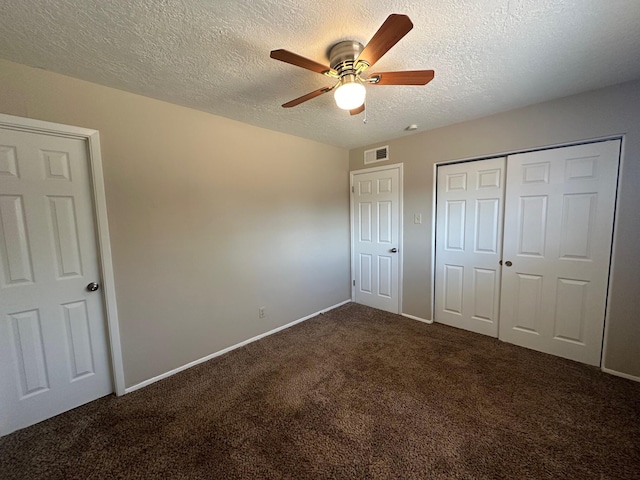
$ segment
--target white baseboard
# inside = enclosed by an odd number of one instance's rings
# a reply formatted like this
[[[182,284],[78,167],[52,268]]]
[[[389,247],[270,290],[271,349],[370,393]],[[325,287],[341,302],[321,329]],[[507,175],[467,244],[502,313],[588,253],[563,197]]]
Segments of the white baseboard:
[[[635,376],[628,374],[609,369],[605,367],[602,367],[601,370],[602,371],[609,374],[623,378],[637,382],[640,382],[640,377]]]
[[[187,364],[132,386],[125,388],[125,394],[133,392],[158,381],[169,377],[175,374],[226,353],[273,334],[302,322],[351,302],[351,298],[342,302],[286,324],[259,335],[253,337],[234,345],[191,362]]]
[[[415,316],[409,314],[401,313],[402,316],[421,322],[428,324],[432,324],[433,322],[433,320],[429,320],[425,319]]]

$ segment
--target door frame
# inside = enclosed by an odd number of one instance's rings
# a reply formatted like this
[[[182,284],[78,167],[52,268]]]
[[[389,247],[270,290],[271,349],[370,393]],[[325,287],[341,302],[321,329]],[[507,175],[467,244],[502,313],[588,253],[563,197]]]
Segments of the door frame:
[[[403,163],[397,163],[380,166],[350,171],[350,183],[349,187],[350,205],[350,246],[351,268],[351,277],[350,281],[351,287],[351,300],[355,301],[355,273],[354,240],[355,230],[354,199],[354,175],[379,172],[389,170],[398,170],[398,197],[399,201],[398,242],[399,253],[398,258],[398,314],[402,314],[403,270]]]
[[[508,151],[499,153],[476,156],[433,163],[433,172],[432,208],[431,261],[431,317],[435,323],[435,279],[436,227],[437,175],[437,168],[448,164],[468,162],[503,157],[507,157],[506,169],[508,166],[508,156],[518,154],[602,142],[614,140],[621,140],[616,185],[610,257],[607,291],[607,297],[604,316],[603,342],[600,363],[600,370],[607,373],[638,381],[640,378],[631,376],[609,369],[605,365],[608,341],[611,288],[611,278],[614,270],[616,258],[615,247],[618,235],[617,231],[620,197],[619,192],[620,178],[623,171],[626,133],[617,134],[543,146],[525,149]]]
[[[15,116],[0,113],[0,127],[17,131],[63,137],[82,140],[86,144],[90,178],[89,180],[93,203],[92,212],[95,220],[95,224],[99,267],[102,279],[102,294],[110,358],[113,389],[118,397],[125,394],[125,384],[114,278],[107,212],[106,198],[101,155],[99,131],[95,130]]]

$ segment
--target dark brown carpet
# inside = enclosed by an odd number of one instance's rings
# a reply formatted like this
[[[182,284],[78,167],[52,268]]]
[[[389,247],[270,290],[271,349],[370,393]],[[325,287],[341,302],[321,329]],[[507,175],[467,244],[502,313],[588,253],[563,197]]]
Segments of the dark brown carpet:
[[[502,343],[497,340],[440,325],[431,326],[361,306],[350,304],[237,350],[121,398],[108,397],[0,439],[0,478],[8,479],[412,479],[640,479],[640,384],[610,376],[590,367]]]

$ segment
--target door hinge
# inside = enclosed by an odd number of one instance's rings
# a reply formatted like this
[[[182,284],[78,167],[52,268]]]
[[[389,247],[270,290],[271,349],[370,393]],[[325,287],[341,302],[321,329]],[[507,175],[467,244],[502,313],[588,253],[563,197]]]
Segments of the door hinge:
[[[355,288],[355,280],[353,280],[353,285]]]
[[[351,189],[352,193],[355,193],[355,189],[354,186],[351,186]]]

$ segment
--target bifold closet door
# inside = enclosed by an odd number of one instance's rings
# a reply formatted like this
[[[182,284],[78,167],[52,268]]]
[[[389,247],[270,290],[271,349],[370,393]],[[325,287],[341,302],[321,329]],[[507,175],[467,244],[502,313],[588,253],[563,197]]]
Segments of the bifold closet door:
[[[615,140],[513,155],[508,157],[507,182],[505,201],[504,243],[499,338],[508,342],[592,365],[600,365],[610,260],[620,142]]]
[[[500,289],[500,265],[502,241],[503,200],[505,157],[485,160],[438,166],[437,187],[436,264],[435,293],[435,320],[441,323],[496,337],[498,333],[498,317]]]

